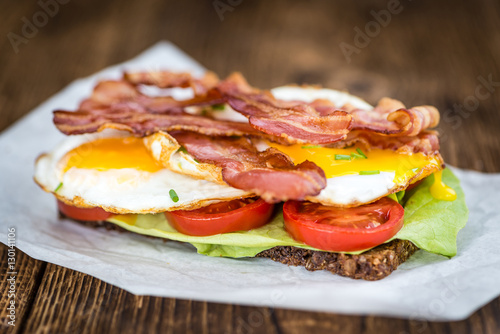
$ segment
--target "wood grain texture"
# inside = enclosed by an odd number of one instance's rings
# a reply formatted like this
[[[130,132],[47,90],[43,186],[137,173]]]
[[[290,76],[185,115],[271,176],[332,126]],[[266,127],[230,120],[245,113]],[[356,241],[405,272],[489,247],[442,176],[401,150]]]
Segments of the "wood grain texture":
[[[235,70],[242,71],[251,84],[265,88],[292,82],[320,84],[328,87],[348,90],[374,104],[383,95],[403,100],[407,105],[433,104],[441,111],[442,154],[447,162],[455,166],[487,172],[500,172],[500,4],[497,0],[461,1],[401,0],[399,13],[391,15],[390,19],[348,62],[338,45],[344,42],[355,46],[356,26],[362,30],[374,20],[373,13],[388,9],[388,1],[377,0],[359,1],[243,1],[219,17],[211,1],[177,1],[149,0],[138,2],[88,0],[73,0],[58,7],[58,12],[15,52],[7,36],[10,31],[22,36],[23,16],[30,20],[42,9],[36,2],[0,1],[0,59],[0,130],[5,129],[40,103],[75,79],[89,75],[107,66],[129,59],[159,40],[166,39],[172,41],[205,66],[223,76]],[[229,305],[150,297],[138,297],[84,274],[34,260],[18,251],[20,267],[19,314],[24,325],[13,330],[28,333],[148,333],[160,331],[170,333],[381,333],[500,333],[500,297],[494,300],[464,321],[447,323],[424,322],[368,316],[356,316]],[[1,280],[0,316],[5,309],[5,279]],[[481,87],[481,79],[494,81],[489,91]],[[1,246],[0,251],[4,260],[6,248]]]
[[[22,332],[26,320],[33,305],[33,301],[43,275],[46,265],[44,262],[35,260],[25,254],[17,249],[15,249],[15,279],[15,285],[16,289],[14,298],[9,298],[9,283],[7,280],[12,276],[9,272],[7,259],[8,255],[8,247],[0,243],[0,257],[2,260],[0,264],[0,291],[1,295],[0,300],[0,333],[18,333]],[[15,326],[11,326],[7,323],[12,319],[8,318],[10,313],[7,309],[11,300],[15,300]]]

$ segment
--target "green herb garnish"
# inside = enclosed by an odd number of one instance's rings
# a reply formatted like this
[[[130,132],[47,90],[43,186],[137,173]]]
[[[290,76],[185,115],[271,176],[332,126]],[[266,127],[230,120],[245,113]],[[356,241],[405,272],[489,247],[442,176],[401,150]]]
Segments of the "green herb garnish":
[[[360,170],[359,175],[371,175],[380,174],[380,171],[378,170],[370,170],[366,171],[361,171]]]
[[[367,157],[360,148],[357,148],[356,150],[360,156],[361,155],[364,159],[367,159]]]
[[[350,155],[336,154],[335,155],[335,160],[350,160],[351,158],[351,156]]]
[[[309,145],[307,146],[301,146],[302,149],[306,149],[319,148],[322,146],[318,145]]]
[[[215,110],[220,111],[225,109],[225,105],[223,104],[216,104],[212,106],[212,109]]]
[[[170,189],[169,193],[170,197],[171,198],[173,202],[178,202],[179,200],[179,198],[177,194],[174,189]]]
[[[366,159],[361,155],[353,152],[352,154],[351,152],[351,157],[357,159]]]
[[[188,152],[185,147],[181,146],[177,151],[177,152],[188,153]]]
[[[64,183],[60,182],[54,191],[55,192],[56,192],[62,188],[63,184]]]

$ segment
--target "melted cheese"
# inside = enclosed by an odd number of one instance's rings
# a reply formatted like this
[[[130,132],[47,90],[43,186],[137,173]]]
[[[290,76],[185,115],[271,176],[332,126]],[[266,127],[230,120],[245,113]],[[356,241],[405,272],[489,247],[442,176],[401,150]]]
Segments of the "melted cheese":
[[[64,172],[73,167],[85,169],[93,169],[101,171],[116,169],[132,168],[137,170],[149,172],[157,172],[163,168],[150,154],[144,144],[142,139],[133,137],[118,137],[116,138],[103,138],[85,143],[68,152],[63,160],[65,164]]]
[[[442,180],[442,170],[439,171],[435,173],[434,174],[434,182],[432,186],[430,188],[430,192],[431,194],[435,199],[449,201],[454,201],[457,197],[457,195],[455,191],[450,187],[445,184]]]

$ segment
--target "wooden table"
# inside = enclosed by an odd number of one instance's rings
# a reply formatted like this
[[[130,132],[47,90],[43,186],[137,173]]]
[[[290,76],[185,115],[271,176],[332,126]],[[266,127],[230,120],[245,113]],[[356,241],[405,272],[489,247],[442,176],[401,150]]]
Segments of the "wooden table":
[[[4,1],[0,2],[0,44],[0,131],[6,128],[40,103],[75,79],[89,75],[107,66],[127,60],[161,39],[172,41],[208,68],[223,76],[235,70],[241,71],[256,86],[268,88],[290,82],[315,83],[334,88],[345,89],[374,103],[381,97],[390,96],[404,101],[407,105],[432,104],[441,109],[442,152],[447,162],[455,166],[486,172],[500,172],[500,16],[500,3],[494,0],[476,1],[434,1],[428,0],[374,1],[246,1],[242,0],[200,1],[77,1],[59,0],[61,4],[45,7],[51,15],[40,14],[44,9],[36,2]],[[135,296],[87,275],[55,265],[35,260],[17,251],[18,271],[17,326],[11,327],[1,324],[2,332],[81,333],[148,333],[160,330],[169,333],[328,333],[338,331],[345,333],[425,333],[492,333],[500,331],[500,297],[494,300],[463,321],[446,323],[421,322],[372,316],[353,316],[230,305],[165,298]],[[2,276],[0,313],[4,319],[7,299],[6,279]],[[6,259],[8,249],[4,245],[0,249],[2,259]],[[6,273],[6,261],[2,260],[0,275]],[[39,25],[30,30],[29,24]]]

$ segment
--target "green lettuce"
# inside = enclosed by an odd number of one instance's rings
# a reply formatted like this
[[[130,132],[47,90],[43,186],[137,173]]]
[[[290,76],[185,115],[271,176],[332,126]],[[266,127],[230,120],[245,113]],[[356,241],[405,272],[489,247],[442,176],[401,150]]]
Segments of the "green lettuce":
[[[429,189],[434,180],[434,174],[428,177],[416,188],[408,193],[404,198],[402,203],[405,209],[404,226],[393,239],[399,239],[408,240],[412,242],[420,248],[429,252],[451,257],[457,254],[456,238],[458,233],[465,225],[468,219],[468,210],[465,201],[465,197],[458,178],[448,169],[444,169],[442,178],[444,183],[454,189],[457,194],[457,199],[453,201],[436,200],[430,193]]]
[[[443,173],[443,181],[457,192],[457,199],[453,201],[445,201],[434,199],[430,194],[429,189],[433,181],[433,176],[428,177],[417,187],[411,191],[406,193],[402,199],[399,193],[398,198],[402,203],[405,209],[404,226],[393,239],[409,240],[420,248],[430,252],[447,256],[453,256],[457,253],[456,244],[456,236],[459,230],[464,227],[467,220],[468,213],[463,192],[457,179],[450,170],[445,169]],[[153,214],[130,216],[114,216],[107,220],[125,229],[136,233],[189,243],[196,247],[198,253],[210,256],[219,256],[236,258],[243,257],[252,257],[265,250],[278,246],[292,246],[309,249],[313,248],[298,242],[291,238],[284,228],[282,212],[278,212],[271,222],[260,228],[249,231],[243,231],[204,237],[188,236],[176,231],[168,222],[162,214]],[[349,253],[358,254],[364,251]]]

